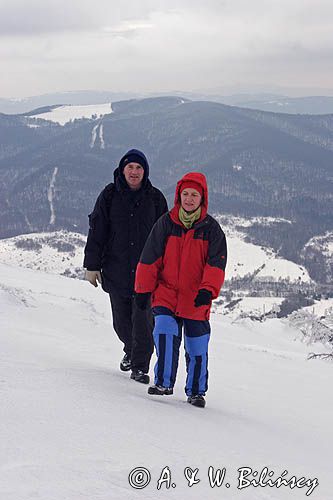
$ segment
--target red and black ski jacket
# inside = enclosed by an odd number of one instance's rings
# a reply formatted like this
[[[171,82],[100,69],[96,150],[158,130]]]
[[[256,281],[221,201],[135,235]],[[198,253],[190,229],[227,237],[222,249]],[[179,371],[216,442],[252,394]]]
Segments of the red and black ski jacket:
[[[204,320],[209,319],[211,305],[194,307],[194,301],[199,289],[208,289],[212,294],[213,299],[217,297],[224,281],[227,252],[225,235],[217,221],[207,213],[208,199],[208,193],[205,175],[196,172],[187,174],[177,183],[174,208],[156,222],[147,240],[140,258],[136,273],[135,291],[139,293],[152,292],[152,307],[159,306],[167,307],[177,316],[197,320]],[[180,189],[183,181],[195,181],[203,187],[203,197],[201,217],[190,229],[186,229],[179,219],[180,197]]]

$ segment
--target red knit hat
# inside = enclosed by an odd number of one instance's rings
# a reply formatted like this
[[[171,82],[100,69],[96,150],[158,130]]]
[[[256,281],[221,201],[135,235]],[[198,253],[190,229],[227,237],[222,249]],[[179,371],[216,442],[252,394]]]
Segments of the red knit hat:
[[[187,188],[191,188],[194,189],[200,193],[201,197],[203,196],[203,190],[202,186],[198,183],[194,181],[190,180],[186,180],[181,184],[180,191],[180,195],[182,191]]]

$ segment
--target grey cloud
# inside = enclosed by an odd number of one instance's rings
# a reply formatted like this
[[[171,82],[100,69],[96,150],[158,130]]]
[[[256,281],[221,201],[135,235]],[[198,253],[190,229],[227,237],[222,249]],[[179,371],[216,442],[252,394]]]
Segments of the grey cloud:
[[[163,0],[127,0],[123,2],[112,0],[101,0],[94,2],[90,0],[33,0],[29,1],[23,0],[5,0],[1,2],[0,34],[8,36],[28,35],[70,31],[89,31],[103,28],[105,26],[116,26],[123,21],[134,19],[143,19],[153,11],[163,8],[167,3]]]
[[[153,91],[175,89],[184,90],[218,87],[240,83],[262,84],[269,81],[278,85],[291,81],[309,85],[319,85],[321,77],[323,87],[333,85],[333,78],[331,62],[333,2],[324,0],[182,0],[86,0],[0,0],[0,33],[2,37],[0,45],[0,60],[2,71],[0,94],[12,92],[24,94],[40,92],[41,87],[47,92],[54,90],[74,90],[79,87]],[[30,90],[18,90],[28,85]],[[134,74],[136,79],[128,78]]]

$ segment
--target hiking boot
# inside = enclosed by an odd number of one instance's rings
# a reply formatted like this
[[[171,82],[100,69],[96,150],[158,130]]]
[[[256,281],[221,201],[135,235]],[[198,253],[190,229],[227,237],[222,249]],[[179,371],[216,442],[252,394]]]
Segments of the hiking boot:
[[[203,395],[199,394],[200,395],[192,395],[188,396],[187,402],[194,406],[200,407],[204,408],[206,403],[205,399]]]
[[[168,388],[158,385],[153,385],[148,388],[148,394],[153,395],[172,395],[173,393],[173,388]]]
[[[128,354],[125,354],[120,363],[120,370],[123,371],[129,371],[131,368],[131,360]]]
[[[149,375],[145,373],[141,370],[132,370],[130,377],[132,379],[138,382],[145,384],[149,384],[150,380]]]

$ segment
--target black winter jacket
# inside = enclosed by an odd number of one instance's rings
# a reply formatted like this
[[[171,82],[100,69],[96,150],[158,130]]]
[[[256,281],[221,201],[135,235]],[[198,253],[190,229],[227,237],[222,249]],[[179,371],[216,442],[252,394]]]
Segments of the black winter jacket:
[[[85,249],[84,267],[89,270],[101,270],[103,290],[109,293],[114,292],[125,297],[131,296],[134,292],[135,272],[142,251],[147,238],[155,222],[168,210],[167,203],[164,196],[157,188],[153,187],[146,175],[143,181],[143,185],[139,191],[133,191],[129,189],[120,166],[114,172],[114,182],[105,187],[98,197],[93,211],[89,216],[89,232]]]

